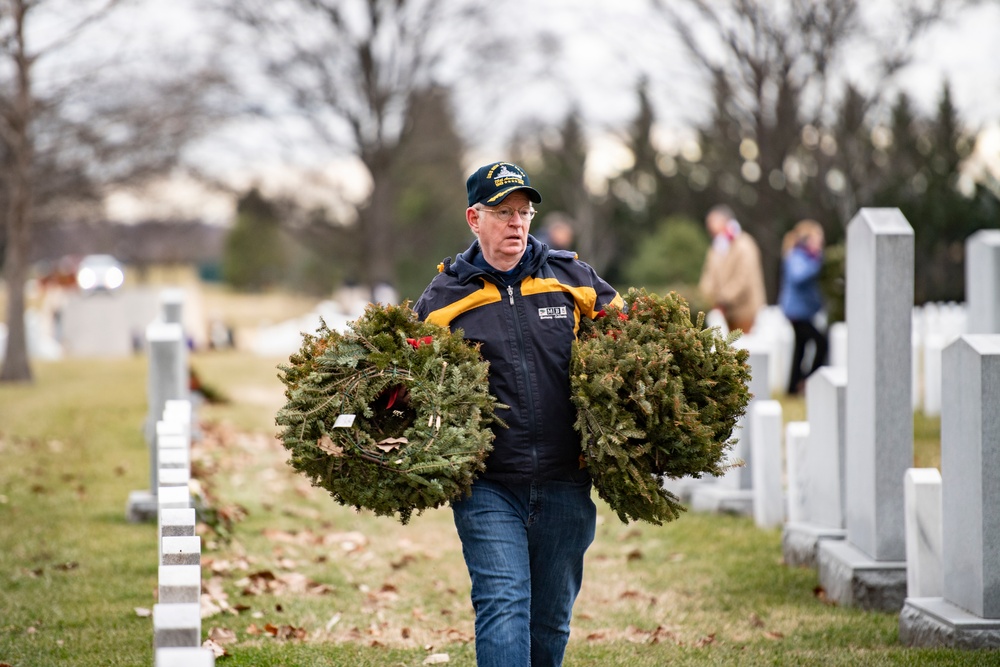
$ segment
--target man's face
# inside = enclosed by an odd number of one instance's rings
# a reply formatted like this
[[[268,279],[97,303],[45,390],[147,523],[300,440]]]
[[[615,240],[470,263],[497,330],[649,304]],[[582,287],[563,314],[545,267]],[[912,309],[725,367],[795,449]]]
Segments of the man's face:
[[[525,251],[530,221],[516,212],[505,222],[498,217],[497,212],[507,208],[517,212],[530,209],[531,205],[528,195],[521,191],[516,191],[507,197],[498,205],[467,217],[470,227],[477,234],[484,257],[494,267],[501,270],[509,270],[516,265]]]
[[[706,218],[706,227],[708,232],[712,237],[716,236],[724,231],[728,222],[727,216],[722,213],[717,211],[713,211],[708,214]]]

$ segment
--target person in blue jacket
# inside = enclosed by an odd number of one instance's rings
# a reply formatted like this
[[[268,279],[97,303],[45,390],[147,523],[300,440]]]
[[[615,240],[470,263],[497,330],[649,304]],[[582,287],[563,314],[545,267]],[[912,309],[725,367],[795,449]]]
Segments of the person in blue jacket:
[[[819,283],[819,279],[823,264],[824,230],[818,222],[806,219],[799,222],[784,236],[782,250],[782,276],[779,298],[780,308],[792,325],[794,332],[794,345],[788,389],[788,395],[796,395],[802,392],[805,380],[816,370],[827,362],[828,340],[818,321],[823,311],[824,303]],[[814,354],[808,370],[802,369],[807,346],[811,341],[814,346]]]
[[[583,464],[580,436],[573,428],[576,412],[570,397],[570,360],[581,318],[595,318],[606,305],[623,306],[622,296],[572,251],[552,249],[528,233],[540,196],[521,167],[508,162],[494,162],[479,169],[467,179],[468,203],[464,218],[477,239],[453,261],[446,259],[413,308],[422,319],[463,332],[465,338],[478,346],[489,367],[489,389],[506,408],[497,412],[507,427],[496,427],[493,449],[469,496],[452,502],[453,515],[471,580],[477,664],[481,667],[549,667],[561,665],[569,635],[572,608],[582,584],[584,555],[595,536],[596,508],[591,498],[591,476]]]

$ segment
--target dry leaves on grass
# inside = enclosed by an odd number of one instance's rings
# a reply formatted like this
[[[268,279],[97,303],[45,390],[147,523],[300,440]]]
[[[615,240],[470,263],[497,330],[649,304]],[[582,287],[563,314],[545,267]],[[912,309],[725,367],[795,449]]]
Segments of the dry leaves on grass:
[[[319,534],[307,529],[296,531],[290,531],[274,529],[265,529],[262,534],[273,542],[303,546],[337,547],[345,554],[360,552],[368,546],[369,540],[365,535],[357,531],[326,533]]]
[[[291,572],[276,574],[269,570],[262,570],[253,573],[235,582],[235,585],[241,587],[241,593],[245,596],[253,596],[269,594],[279,596],[285,594],[325,595],[333,592],[333,588],[329,585],[316,582],[298,572]]]
[[[630,625],[624,631],[618,630],[601,630],[590,632],[585,639],[590,642],[604,642],[622,639],[635,643],[650,644],[658,644],[662,642],[667,642],[678,645],[684,645],[674,631],[659,624],[654,630],[647,630]]]
[[[261,635],[267,635],[279,640],[305,640],[308,636],[308,632],[303,628],[290,625],[276,625],[271,623],[267,623],[262,627],[252,624],[246,630],[247,634],[252,636]]]
[[[203,642],[202,646],[211,649],[215,657],[218,658],[228,655],[225,646],[238,642],[236,632],[227,628],[212,627],[209,631],[207,639]]]

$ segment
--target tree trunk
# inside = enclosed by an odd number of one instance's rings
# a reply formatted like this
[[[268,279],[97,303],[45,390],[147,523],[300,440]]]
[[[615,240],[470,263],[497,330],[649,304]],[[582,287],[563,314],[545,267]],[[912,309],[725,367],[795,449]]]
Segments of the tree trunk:
[[[17,87],[11,109],[6,120],[10,158],[8,180],[9,207],[6,213],[7,243],[4,268],[8,294],[6,350],[0,375],[1,382],[28,382],[32,381],[25,326],[25,306],[24,289],[28,275],[33,187],[32,174],[34,158],[30,125],[33,109],[30,74],[31,62],[25,52],[22,31],[26,6],[21,5],[17,17],[18,33],[17,50],[14,55]]]
[[[24,288],[27,280],[30,244],[31,187],[30,180],[32,158],[26,132],[22,132],[18,138],[22,140],[18,146],[14,146],[14,167],[10,176],[9,206],[7,212],[7,243],[4,266],[8,296],[7,319],[8,332],[3,366],[0,370],[0,381],[32,381],[32,376],[28,354],[25,324],[25,307]]]
[[[5,255],[5,276],[7,288],[7,337],[2,369],[0,369],[0,382],[31,382],[32,376],[28,355],[25,323],[25,309],[24,288],[27,277],[27,266],[28,238],[25,220],[16,221],[15,205],[8,212],[8,242]],[[16,193],[11,200],[17,200]]]
[[[397,289],[393,216],[394,190],[392,182],[392,163],[390,159],[381,159],[377,158],[366,162],[373,178],[373,190],[369,204],[360,214],[360,236],[363,246],[363,261],[362,272],[370,289],[381,283]]]

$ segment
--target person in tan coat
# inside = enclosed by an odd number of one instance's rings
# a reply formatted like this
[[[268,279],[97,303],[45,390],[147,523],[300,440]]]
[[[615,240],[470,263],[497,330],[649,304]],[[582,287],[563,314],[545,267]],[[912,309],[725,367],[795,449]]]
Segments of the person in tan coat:
[[[760,251],[756,241],[748,234],[742,230],[731,209],[725,205],[716,205],[707,214],[705,224],[713,242],[707,253],[698,288],[711,305],[723,313],[730,331],[737,329],[749,334],[753,327],[757,313],[766,304],[766,297]]]

